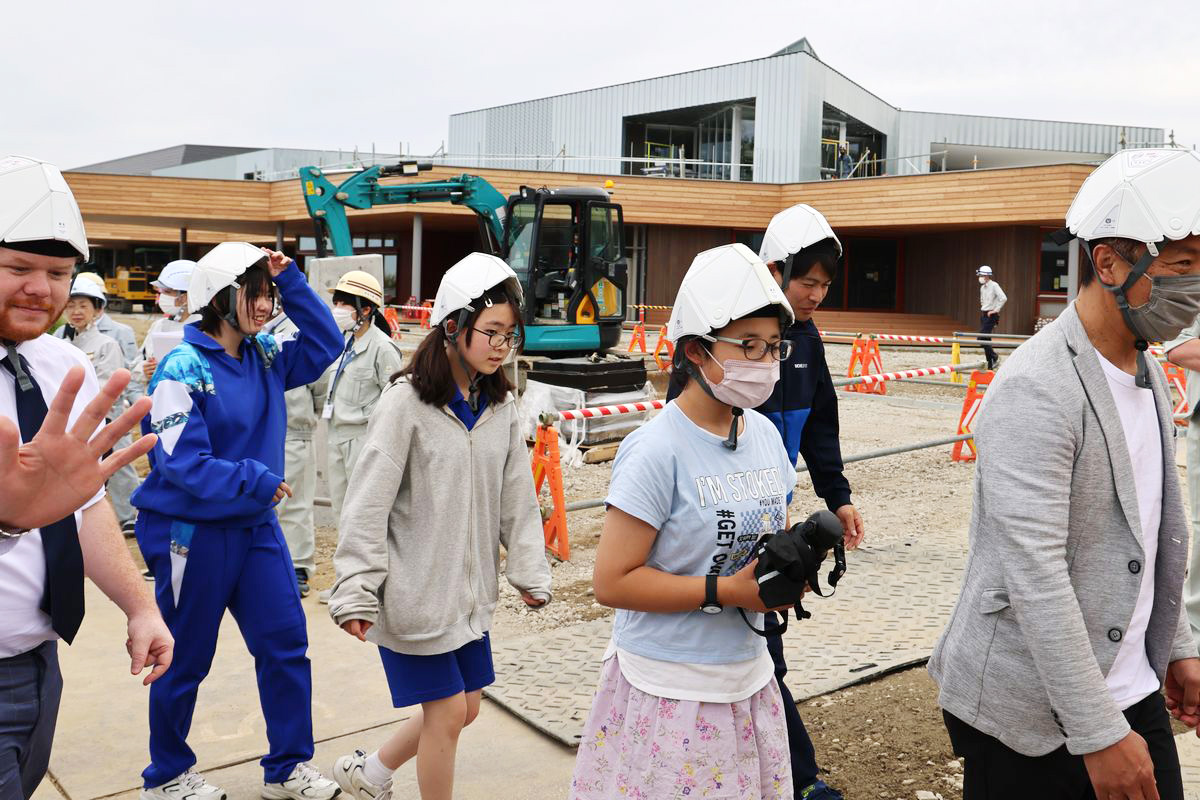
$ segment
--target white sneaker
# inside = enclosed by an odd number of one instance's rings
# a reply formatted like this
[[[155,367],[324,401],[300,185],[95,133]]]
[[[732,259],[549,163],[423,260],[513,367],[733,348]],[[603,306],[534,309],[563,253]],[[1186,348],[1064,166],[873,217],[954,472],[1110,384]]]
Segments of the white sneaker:
[[[266,800],[330,800],[340,794],[340,789],[335,782],[323,776],[315,767],[307,763],[298,763],[289,778],[280,783],[265,783],[261,795]]]
[[[353,755],[342,756],[335,763],[332,773],[334,779],[344,792],[357,800],[390,800],[392,784],[390,779],[379,786],[367,780],[364,771],[367,755],[361,750],[356,750]]]
[[[189,769],[172,781],[154,788],[143,788],[139,796],[140,800],[227,800],[225,791],[206,782],[203,777],[191,769]]]
[[[319,603],[324,604],[329,604],[332,593],[332,589],[326,589],[319,592],[318,597]]]

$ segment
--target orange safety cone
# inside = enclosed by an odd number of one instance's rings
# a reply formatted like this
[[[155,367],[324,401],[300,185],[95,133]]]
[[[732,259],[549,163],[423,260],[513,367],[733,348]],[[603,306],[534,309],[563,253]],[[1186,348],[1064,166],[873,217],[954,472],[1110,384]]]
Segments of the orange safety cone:
[[[659,332],[659,337],[653,352],[653,357],[655,362],[662,371],[669,371],[670,366],[673,362],[674,352],[674,346],[667,336],[667,325],[664,323]],[[665,350],[668,357],[664,360],[660,355]]]
[[[881,353],[877,342],[873,336],[860,336],[854,340],[847,376],[851,378],[871,374],[878,374],[883,372]],[[849,391],[882,395],[886,393],[886,381],[876,381],[870,384],[861,383],[848,385],[843,388]]]
[[[428,313],[421,313],[421,323],[420,327],[426,329],[430,329],[430,321],[433,305],[433,301],[427,300],[422,303],[423,308],[431,309]]]
[[[1169,386],[1178,392],[1179,399],[1174,408],[1173,414],[1177,416],[1188,413],[1189,409],[1187,398],[1187,383],[1186,370],[1178,365],[1168,361],[1163,365]],[[1186,420],[1175,420],[1178,424],[1187,425]]]
[[[561,561],[569,561],[569,543],[565,511],[565,500],[559,450],[559,438],[557,428],[539,424],[531,459],[535,491],[540,499],[543,483],[548,480],[551,505],[541,505],[545,548]]]
[[[995,373],[991,371],[974,371],[971,375],[959,422],[957,435],[973,433],[972,426],[977,416],[986,388],[990,385]],[[952,453],[952,461],[959,462],[970,462],[976,459],[977,453],[974,438],[955,442]]]

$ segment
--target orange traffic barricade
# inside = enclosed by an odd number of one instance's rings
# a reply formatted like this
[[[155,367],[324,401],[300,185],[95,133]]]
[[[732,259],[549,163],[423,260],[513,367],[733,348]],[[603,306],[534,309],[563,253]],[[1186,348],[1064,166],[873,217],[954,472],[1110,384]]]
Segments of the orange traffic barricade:
[[[648,353],[645,334],[645,312],[644,308],[639,308],[639,318],[633,330],[627,352],[633,352],[635,345],[639,346],[642,353],[644,354]]]
[[[1186,370],[1182,367],[1169,361],[1163,364],[1169,387],[1173,388],[1178,394],[1178,400],[1172,413],[1176,416],[1187,414],[1189,410],[1187,398],[1187,381]],[[1186,425],[1188,421],[1176,419],[1177,424]]]
[[[873,336],[860,336],[854,339],[847,377],[851,378],[866,375],[875,375],[883,372],[881,353],[878,342]],[[876,381],[871,383],[863,383],[848,385],[842,388],[848,391],[876,394],[886,394],[886,381]]]
[[[400,317],[397,309],[390,307],[384,307],[383,314],[391,330],[391,335],[393,339],[398,340],[402,338],[402,332],[400,326]]]
[[[970,377],[957,431],[958,435],[973,433],[973,423],[977,417],[984,393],[992,380],[995,373],[991,371],[973,371]],[[955,442],[952,453],[952,460],[956,462],[970,462],[976,460],[977,452],[974,438]]]
[[[566,508],[559,448],[559,437],[557,428],[539,424],[531,459],[535,490],[539,498],[546,549],[561,561],[569,560],[569,543],[566,518]],[[547,481],[551,504],[542,504],[540,499],[542,487]]]
[[[667,336],[667,326],[665,323],[661,328],[659,332],[658,340],[654,349],[653,354],[654,361],[662,371],[667,372],[673,362],[674,354],[674,346]],[[666,358],[662,358],[661,355],[665,350]]]

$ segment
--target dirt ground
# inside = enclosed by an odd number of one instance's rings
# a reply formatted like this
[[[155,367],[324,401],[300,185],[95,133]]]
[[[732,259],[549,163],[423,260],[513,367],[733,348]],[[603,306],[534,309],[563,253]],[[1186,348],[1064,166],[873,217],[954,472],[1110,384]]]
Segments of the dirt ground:
[[[934,685],[923,668],[915,668],[801,703],[800,708],[830,784],[843,790],[848,798],[917,798],[917,791],[948,800],[960,800],[962,765],[954,758],[942,722]],[[846,472],[868,531],[864,549],[920,540],[966,552],[974,466],[951,461],[949,445],[847,465]],[[950,436],[956,432],[965,390],[959,386],[891,383],[886,396],[866,396],[839,391],[840,436],[845,457],[889,446]],[[611,616],[612,611],[595,603],[590,576],[604,514],[599,508],[568,514],[571,562],[552,562],[554,601],[546,609],[530,611],[506,582],[501,581],[501,601],[493,627],[494,636],[526,635]],[[604,497],[611,471],[608,463],[564,467],[564,486],[567,502]],[[885,371],[950,363],[946,351],[884,348]],[[314,592],[333,584],[332,558],[337,532],[332,526],[317,529],[317,571],[311,581]],[[801,476],[791,511],[794,519],[820,507],[805,474]],[[833,375],[845,374],[851,348],[833,344],[826,349]],[[119,315],[143,331],[152,316]]]

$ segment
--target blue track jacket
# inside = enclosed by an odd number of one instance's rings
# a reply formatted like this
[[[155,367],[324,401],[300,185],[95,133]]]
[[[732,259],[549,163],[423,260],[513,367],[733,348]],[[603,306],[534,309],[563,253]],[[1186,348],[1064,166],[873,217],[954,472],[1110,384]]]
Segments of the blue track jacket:
[[[793,352],[789,359],[780,365],[780,377],[770,399],[756,410],[768,417],[779,430],[790,459],[794,465],[798,456],[802,457],[809,471],[815,493],[824,500],[831,512],[851,502],[849,485],[843,474],[843,464],[840,451],[837,400],[826,361],[824,347],[815,324],[811,321],[797,322],[787,330],[785,337],[794,343]],[[667,399],[672,401],[679,392],[670,384]]]
[[[159,440],[150,454],[152,470],[130,500],[135,506],[191,523],[219,523],[228,527],[250,527],[273,518],[273,496],[284,476],[284,443],[286,422],[284,391],[316,381],[341,352],[344,342],[329,310],[292,263],[276,279],[285,312],[300,330],[296,336],[280,345],[272,335],[261,333],[242,342],[240,359],[231,358],[217,342],[192,323],[184,327],[184,341],[161,360],[147,390],[155,405],[142,424],[142,431],[158,433]]]

